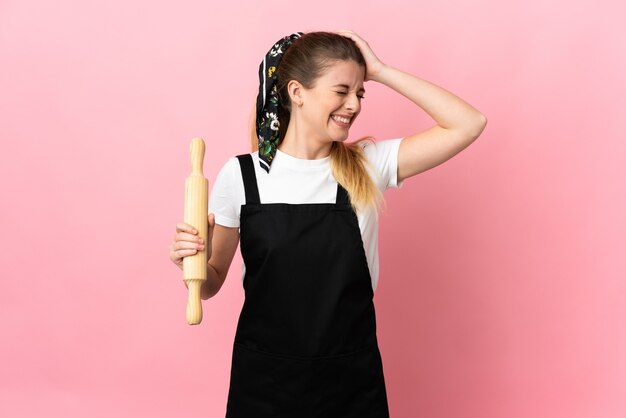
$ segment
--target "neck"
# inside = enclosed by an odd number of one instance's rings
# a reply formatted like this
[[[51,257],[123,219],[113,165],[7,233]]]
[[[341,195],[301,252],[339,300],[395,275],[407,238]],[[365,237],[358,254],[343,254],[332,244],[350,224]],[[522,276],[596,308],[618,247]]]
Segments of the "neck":
[[[324,141],[317,139],[299,124],[297,118],[291,118],[286,134],[277,149],[296,158],[313,160],[327,157],[330,153],[332,142]]]

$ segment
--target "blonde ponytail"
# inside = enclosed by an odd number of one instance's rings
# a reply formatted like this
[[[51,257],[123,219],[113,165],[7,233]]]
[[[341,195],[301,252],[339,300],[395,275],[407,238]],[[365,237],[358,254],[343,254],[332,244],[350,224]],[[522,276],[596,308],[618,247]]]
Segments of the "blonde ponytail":
[[[372,207],[378,210],[382,198],[382,194],[371,178],[366,168],[367,162],[360,143],[363,140],[372,140],[368,137],[356,142],[349,143],[339,142],[333,142],[330,154],[330,164],[333,175],[339,184],[343,186],[349,194],[351,203],[356,212],[367,207]]]

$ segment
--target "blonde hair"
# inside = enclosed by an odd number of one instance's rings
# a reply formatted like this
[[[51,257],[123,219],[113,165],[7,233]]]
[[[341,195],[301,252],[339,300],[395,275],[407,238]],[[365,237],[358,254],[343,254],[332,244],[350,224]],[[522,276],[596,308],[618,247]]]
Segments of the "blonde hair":
[[[353,61],[366,69],[365,59],[354,41],[341,35],[330,32],[309,32],[296,39],[293,43],[285,52],[276,70],[277,82],[280,110],[278,115],[280,124],[279,129],[279,145],[284,138],[289,124],[291,109],[291,102],[287,89],[287,85],[290,80],[297,80],[306,88],[312,88],[316,80],[331,66],[338,61]],[[365,156],[360,143],[364,140],[373,140],[370,136],[354,142],[348,143],[336,141],[332,143],[330,154],[330,163],[333,176],[348,192],[352,206],[357,211],[369,206],[377,210],[382,200],[382,194],[370,176],[367,170],[368,162]],[[253,109],[251,123],[251,145],[252,151],[258,150],[258,138],[256,132],[256,110]]]

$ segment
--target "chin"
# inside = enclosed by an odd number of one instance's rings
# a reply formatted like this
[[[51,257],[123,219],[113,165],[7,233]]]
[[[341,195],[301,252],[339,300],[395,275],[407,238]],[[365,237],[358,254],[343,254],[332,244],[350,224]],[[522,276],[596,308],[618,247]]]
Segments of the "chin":
[[[343,142],[347,140],[349,136],[349,134],[347,131],[343,132],[338,132],[334,131],[336,132],[330,132],[329,137],[330,140],[334,142]]]
[[[348,135],[338,135],[340,136],[334,135],[336,136],[330,136],[329,138],[331,142],[344,142],[348,139]]]

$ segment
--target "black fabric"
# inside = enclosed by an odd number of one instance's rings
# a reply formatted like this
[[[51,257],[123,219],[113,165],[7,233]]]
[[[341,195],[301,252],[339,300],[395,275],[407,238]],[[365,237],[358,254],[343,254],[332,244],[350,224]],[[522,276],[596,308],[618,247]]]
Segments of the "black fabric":
[[[268,172],[276,152],[279,140],[279,128],[280,124],[278,116],[280,109],[277,87],[277,75],[276,70],[285,52],[292,44],[295,41],[304,34],[301,32],[296,32],[277,41],[268,52],[259,66],[259,91],[257,96],[256,109],[256,131],[258,138],[259,160],[261,167]]]
[[[260,200],[256,178],[256,175],[253,161],[249,154],[237,155],[242,171],[242,175],[245,180],[247,178],[251,181],[244,181],[244,186],[246,203],[251,204],[259,204]],[[336,203],[345,205],[350,203],[349,196],[345,188],[338,184],[336,199]]]
[[[239,155],[237,157],[239,161],[244,178],[252,179],[252,181],[246,182],[244,180],[244,186],[246,202],[248,202],[252,204],[256,204],[260,203],[260,199],[258,189],[256,185],[256,176],[253,162],[251,158],[247,158],[246,155]]]
[[[336,203],[285,204],[281,203],[261,204],[259,200],[249,199],[241,206],[240,243],[246,270],[243,284],[245,299],[236,329],[226,418],[268,417],[313,418],[329,417],[354,418],[388,418],[387,399],[381,358],[376,337],[376,324],[370,275],[356,215],[349,203],[345,189],[338,184]],[[250,154],[239,158],[247,196],[259,196],[254,172],[244,168],[253,160]]]

